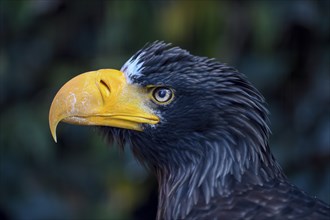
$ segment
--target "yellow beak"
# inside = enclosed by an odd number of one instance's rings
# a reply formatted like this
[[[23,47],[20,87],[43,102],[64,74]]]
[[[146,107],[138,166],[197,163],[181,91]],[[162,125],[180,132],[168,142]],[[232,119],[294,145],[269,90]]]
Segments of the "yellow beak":
[[[124,73],[117,70],[109,69],[101,69],[101,70],[84,73],[75,77],[69,81],[58,91],[51,105],[49,116],[49,123],[51,132],[55,142],[57,142],[56,129],[59,122],[63,121],[67,123],[82,125],[90,125],[109,126],[142,131],[141,124],[158,124],[159,118],[153,114],[151,110],[147,105],[149,98],[148,94],[140,87],[127,83]]]

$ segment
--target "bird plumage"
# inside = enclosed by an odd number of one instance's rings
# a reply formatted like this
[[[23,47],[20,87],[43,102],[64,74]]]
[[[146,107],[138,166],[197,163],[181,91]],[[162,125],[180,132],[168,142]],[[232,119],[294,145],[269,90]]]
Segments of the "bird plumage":
[[[139,51],[123,66],[122,71],[130,69],[138,70],[139,74],[128,73],[132,82],[143,87],[150,84],[165,85],[175,89],[175,100],[167,106],[153,106],[161,117],[160,123],[153,127],[146,125],[143,133],[113,128],[102,128],[105,133],[112,133],[109,139],[121,137],[119,141],[123,143],[128,142],[137,158],[152,171],[156,174],[159,184],[159,196],[158,219],[328,219],[330,214],[329,206],[320,200],[310,197],[295,186],[289,183],[285,175],[273,156],[268,145],[268,140],[270,132],[264,98],[248,81],[245,76],[233,68],[227,66],[215,60],[202,57],[194,56],[185,50],[160,42],[156,42],[147,45]],[[140,67],[132,69],[132,62]]]

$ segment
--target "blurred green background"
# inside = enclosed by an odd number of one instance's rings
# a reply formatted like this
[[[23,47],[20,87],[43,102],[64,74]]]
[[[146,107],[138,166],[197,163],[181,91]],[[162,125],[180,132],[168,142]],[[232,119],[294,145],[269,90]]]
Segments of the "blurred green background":
[[[195,55],[212,57],[237,68],[247,76],[266,98],[270,110],[273,134],[270,141],[272,150],[292,182],[312,194],[330,203],[330,42],[330,1],[325,0],[275,1],[131,1],[119,0],[115,1],[15,0],[1,0],[0,5],[0,35],[1,39],[0,66],[1,93],[0,98],[0,144],[0,219],[154,219],[157,202],[157,182],[134,159],[129,151],[123,152],[107,144],[93,128],[73,126],[62,124],[58,127],[58,145],[53,142],[48,126],[48,110],[56,91],[68,80],[79,73],[102,68],[118,68],[148,41],[163,40],[185,48]]]

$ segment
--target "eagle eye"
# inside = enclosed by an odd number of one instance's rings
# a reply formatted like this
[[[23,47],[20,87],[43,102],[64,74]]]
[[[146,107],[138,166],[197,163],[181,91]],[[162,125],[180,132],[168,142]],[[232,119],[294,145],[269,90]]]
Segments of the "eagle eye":
[[[163,104],[161,105],[168,104],[172,101],[172,100],[174,96],[172,89],[165,87],[156,87],[152,89],[152,97],[153,101],[157,103],[158,104]]]

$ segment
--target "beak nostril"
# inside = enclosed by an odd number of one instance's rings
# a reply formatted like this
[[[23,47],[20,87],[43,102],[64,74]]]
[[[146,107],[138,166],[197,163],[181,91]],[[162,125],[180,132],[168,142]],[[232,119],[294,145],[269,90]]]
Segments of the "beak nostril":
[[[110,96],[111,90],[111,89],[109,85],[102,79],[100,81],[100,85],[102,89],[108,97],[109,94]]]

